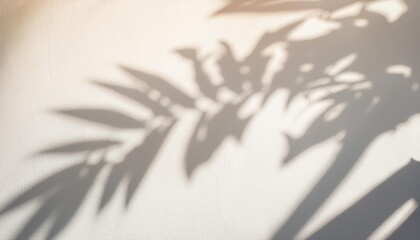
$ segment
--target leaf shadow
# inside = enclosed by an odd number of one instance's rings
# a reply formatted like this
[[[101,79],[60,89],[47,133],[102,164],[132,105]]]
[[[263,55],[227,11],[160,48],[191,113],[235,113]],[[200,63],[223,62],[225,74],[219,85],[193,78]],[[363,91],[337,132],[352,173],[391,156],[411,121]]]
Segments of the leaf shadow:
[[[420,36],[409,32],[416,19],[415,12],[419,4],[411,1],[406,12],[398,21],[390,23],[381,15],[363,10],[357,16],[340,19],[341,28],[320,38],[291,43],[288,50],[291,57],[283,70],[275,77],[273,90],[280,88],[290,89],[290,102],[299,95],[303,94],[314,103],[325,101],[331,104],[310,124],[307,131],[300,137],[288,137],[290,150],[284,161],[287,164],[303,152],[332,137],[338,138],[341,148],[334,158],[334,162],[316,183],[309,193],[299,202],[296,208],[274,236],[273,239],[293,239],[312,218],[347,176],[378,137],[387,132],[392,132],[401,124],[420,113],[416,103],[420,100],[420,95],[417,87],[419,83],[417,75],[405,71],[395,72],[389,70],[397,66],[407,69],[417,69],[419,62],[418,55],[414,49]],[[326,228],[321,234],[315,235],[309,239],[328,239],[335,238],[346,239],[340,230],[344,228],[353,230],[350,239],[363,239],[377,229],[362,227],[356,222],[364,222],[362,218],[355,217],[351,219],[353,226],[346,225]],[[312,69],[307,72],[302,71],[302,63],[312,63]],[[363,27],[354,23],[359,19],[365,19],[369,26]],[[357,73],[362,79],[348,81],[348,75]],[[313,97],[321,93],[322,97]],[[339,70],[333,72],[334,66]],[[358,36],[358,40],[351,40]],[[379,224],[376,218],[375,224]]]
[[[334,162],[297,206],[290,216],[273,237],[273,239],[293,239],[312,218],[350,172],[373,142],[384,133],[392,131],[420,111],[416,105],[420,99],[417,87],[419,83],[415,71],[406,76],[400,72],[389,73],[388,68],[398,65],[416,69],[420,59],[413,49],[419,41],[419,34],[413,34],[411,29],[416,26],[415,11],[420,4],[408,0],[409,9],[398,22],[390,23],[383,16],[363,10],[358,15],[339,19],[329,19],[329,13],[358,1],[353,0],[339,1],[284,1],[266,0],[262,1],[238,0],[226,5],[218,14],[227,14],[253,12],[277,12],[320,9],[328,13],[319,17],[341,24],[339,28],[319,38],[297,41],[288,39],[289,34],[310,17],[296,21],[278,30],[264,34],[248,55],[241,59],[236,56],[231,45],[224,41],[219,41],[223,52],[216,61],[222,83],[216,83],[214,76],[205,71],[206,57],[202,57],[196,48],[175,49],[175,53],[192,64],[198,96],[191,96],[161,76],[136,68],[120,66],[121,70],[133,78],[136,88],[95,81],[96,85],[149,110],[153,116],[149,119],[139,119],[109,108],[78,108],[58,110],[56,113],[93,124],[120,130],[141,130],[146,137],[121,157],[121,162],[109,163],[106,157],[109,150],[122,144],[120,140],[80,140],[46,149],[40,154],[87,154],[85,161],[58,172],[39,182],[13,199],[0,210],[1,216],[33,201],[41,201],[40,207],[19,232],[15,239],[30,239],[45,222],[52,221],[46,239],[53,239],[69,224],[86,198],[98,175],[105,169],[110,169],[106,176],[97,212],[101,213],[115,196],[119,188],[125,187],[125,207],[128,208],[154,160],[165,146],[171,131],[183,116],[183,111],[194,111],[200,114],[189,137],[184,159],[186,175],[191,178],[198,167],[211,160],[226,140],[232,137],[240,141],[253,119],[264,106],[267,100],[280,90],[289,91],[288,107],[302,94],[314,103],[329,102],[329,106],[311,122],[307,131],[301,136],[287,136],[290,149],[282,164],[290,164],[302,153],[331,138],[340,136],[341,149],[334,158]],[[310,238],[316,239],[335,238],[343,237],[338,229],[349,230],[362,238],[369,236],[386,217],[405,200],[418,197],[415,189],[407,189],[383,204],[385,211],[379,216],[371,205],[394,187],[408,184],[412,186],[417,179],[418,165],[410,163],[376,189],[322,228]],[[267,84],[262,80],[272,56],[265,53],[268,48],[280,42],[288,43],[286,49],[289,56],[282,69],[277,72]],[[394,234],[395,238],[412,236],[413,226],[420,212],[416,211]],[[265,97],[255,111],[247,117],[240,117],[241,109],[246,108],[251,98],[261,93]],[[364,79],[356,82],[342,80],[346,73],[358,73]],[[351,222],[356,222],[370,212],[369,224],[356,224],[344,229]],[[99,153],[105,157],[95,163],[89,162],[89,155]],[[368,27],[362,27],[355,23],[362,18],[368,22]],[[225,90],[233,97],[227,100],[222,97]],[[210,108],[199,106],[202,101],[209,102]],[[366,41],[351,41],[356,37],[367,39]],[[310,66],[310,70],[302,70],[304,64]],[[152,97],[152,92],[159,92],[159,97]],[[321,97],[311,96],[321,92]],[[406,44],[401,46],[403,40]]]
[[[120,130],[140,130],[145,134],[145,138],[124,155],[119,163],[110,162],[107,156],[112,149],[121,148],[124,144],[121,140],[111,139],[103,139],[77,140],[48,148],[39,152],[37,155],[68,155],[85,156],[82,162],[52,174],[26,190],[6,204],[0,210],[0,215],[5,215],[29,203],[40,202],[40,206],[16,235],[14,239],[30,239],[42,227],[48,223],[48,232],[44,239],[53,239],[70,223],[86,199],[98,176],[103,173],[108,174],[98,208],[99,214],[115,194],[115,190],[122,184],[122,179],[127,182],[125,198],[125,207],[129,206],[145,174],[159,151],[165,144],[164,142],[176,121],[170,106],[165,105],[158,99],[152,99],[143,88],[132,88],[108,84],[95,83],[100,86],[111,90],[118,95],[135,101],[138,105],[147,106],[154,115],[149,119],[138,119],[116,111],[105,108],[78,108],[58,110],[53,112],[84,121],[88,123]],[[182,95],[181,104],[186,104],[187,95]],[[169,105],[179,104],[173,102]],[[175,97],[181,97],[178,93]],[[161,98],[168,97],[162,95]],[[102,157],[98,160],[98,155]]]
[[[15,198],[3,207],[0,212],[1,216],[27,203],[41,199],[41,205],[20,230],[14,239],[30,239],[42,225],[51,222],[47,235],[44,239],[52,239],[56,237],[74,217],[95,181],[104,164],[100,163],[95,165],[88,165],[84,163],[80,163],[60,171],[50,176],[31,187]]]

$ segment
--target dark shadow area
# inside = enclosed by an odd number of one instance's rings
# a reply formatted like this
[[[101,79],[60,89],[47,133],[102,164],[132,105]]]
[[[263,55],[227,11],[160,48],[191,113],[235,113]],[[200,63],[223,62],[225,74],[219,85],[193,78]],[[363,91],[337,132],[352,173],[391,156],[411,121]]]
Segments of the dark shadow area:
[[[223,54],[216,56],[216,64],[221,82],[205,70],[206,57],[201,57],[198,50],[193,48],[176,49],[175,53],[193,67],[193,76],[197,91],[196,95],[191,96],[164,78],[146,71],[124,66],[120,68],[134,79],[135,88],[94,81],[96,85],[149,111],[151,117],[139,119],[106,107],[62,109],[55,113],[102,127],[118,130],[137,131],[145,136],[116,163],[107,161],[108,151],[121,145],[121,140],[109,139],[78,140],[43,150],[41,154],[64,154],[85,153],[86,159],[39,182],[12,200],[1,209],[1,216],[29,202],[40,201],[41,206],[17,234],[16,239],[28,239],[46,222],[52,222],[46,239],[53,239],[69,223],[81,205],[98,175],[105,169],[109,169],[98,206],[98,214],[104,209],[120,188],[125,188],[125,207],[129,206],[145,175],[173,129],[186,111],[195,111],[199,116],[188,139],[189,143],[185,151],[185,173],[192,178],[198,167],[209,161],[226,140],[232,138],[240,141],[248,126],[270,98],[280,90],[287,90],[289,94],[287,107],[302,94],[313,103],[328,102],[329,106],[311,122],[307,131],[300,137],[287,136],[289,143],[289,154],[281,161],[285,164],[291,162],[301,153],[335,136],[340,138],[341,149],[337,154],[332,164],[278,230],[272,239],[294,239],[342,182],[375,140],[383,134],[392,131],[399,125],[420,112],[418,105],[420,84],[416,70],[420,68],[419,34],[415,31],[418,20],[415,10],[420,9],[420,3],[413,0],[404,1],[409,9],[396,22],[389,22],[383,15],[369,11],[364,4],[357,16],[350,16],[334,19],[330,16],[333,11],[359,1],[321,1],[239,0],[230,2],[217,14],[265,13],[272,12],[280,14],[288,11],[307,10],[321,10],[318,18],[339,24],[339,28],[319,37],[297,41],[289,40],[288,36],[314,14],[275,31],[265,33],[246,57],[239,59],[228,42],[220,41]],[[409,199],[418,200],[419,192],[415,186],[420,172],[419,163],[412,161],[314,234],[310,239],[366,239],[394,212]],[[272,56],[264,51],[278,43],[284,43],[288,56],[282,68],[267,82],[262,82]],[[418,236],[419,210],[416,210],[390,238],[395,239],[413,239]],[[244,118],[239,114],[241,109],[246,108],[250,98],[262,94],[263,99],[256,111]],[[95,162],[91,159],[94,154],[104,156]],[[200,106],[203,101],[210,107]],[[227,93],[231,97],[225,98],[223,93]]]
[[[418,185],[420,178],[420,163],[412,160],[405,166],[382,183],[353,205],[338,216],[336,218],[310,237],[310,239],[366,239],[384,222],[405,203],[413,198],[419,203],[420,191]],[[418,209],[411,216],[389,239],[418,239],[420,231],[418,227]]]
[[[367,11],[363,8],[358,16],[346,18],[339,20],[341,27],[327,35],[313,40],[291,43],[289,49],[290,58],[284,67],[285,71],[280,72],[273,82],[273,92],[278,88],[293,86],[290,90],[290,98],[305,90],[308,97],[316,91],[325,91],[323,95],[314,101],[329,101],[333,103],[324,113],[314,120],[305,134],[297,139],[289,138],[290,152],[284,161],[288,162],[305,150],[333,136],[342,135],[341,150],[337,155],[334,162],[275,235],[273,239],[292,239],[308,222],[348,174],[373,141],[383,133],[394,130],[397,126],[420,112],[417,104],[420,99],[418,88],[419,82],[416,72],[420,63],[417,45],[420,35],[412,30],[417,21],[415,10],[419,7],[416,1],[406,1],[409,10],[394,23],[390,23],[381,15]],[[299,73],[302,63],[313,63],[313,69],[307,72]],[[333,64],[341,66],[340,72],[331,70]],[[362,26],[357,23],[361,21],[367,22],[367,26]],[[356,73],[358,77],[352,79],[347,76]],[[339,237],[341,232],[330,229]],[[393,71],[398,67],[405,70]],[[355,223],[361,219],[352,219]]]

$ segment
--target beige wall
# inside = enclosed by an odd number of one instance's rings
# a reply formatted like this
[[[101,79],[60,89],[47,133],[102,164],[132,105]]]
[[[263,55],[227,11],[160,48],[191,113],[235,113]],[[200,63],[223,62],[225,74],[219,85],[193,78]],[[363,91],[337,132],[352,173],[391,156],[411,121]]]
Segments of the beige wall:
[[[44,239],[53,223],[58,223],[56,239],[270,239],[291,218],[295,209],[303,208],[303,215],[294,226],[304,225],[293,236],[297,239],[306,239],[370,192],[408,164],[411,158],[420,159],[420,118],[416,109],[416,65],[417,61],[415,1],[387,0],[351,4],[319,3],[318,7],[303,11],[298,3],[293,9],[269,7],[257,12],[251,7],[214,15],[228,2],[201,0],[70,0],[4,1],[0,5],[1,21],[0,70],[0,173],[1,197],[0,235],[2,239],[14,238],[37,211],[43,213],[29,225],[27,234],[36,239]],[[105,189],[111,188],[107,180],[120,162],[126,160],[130,151],[145,135],[144,131],[135,128],[107,127],[59,114],[53,111],[78,108],[104,108],[116,110],[135,119],[150,118],[150,112],[121,95],[94,84],[93,81],[137,88],[139,82],[123,66],[158,75],[197,101],[194,108],[173,108],[177,121],[148,168],[135,163],[120,168],[126,179],[113,193],[113,197],[98,215],[97,211]],[[210,120],[207,136],[217,135],[205,144],[188,160],[185,155],[202,110],[216,113],[226,105],[204,98],[195,80],[193,65],[177,53],[177,49],[196,48],[200,57],[206,57],[205,69],[216,83],[222,81],[217,67],[227,62],[216,62],[223,53],[223,40],[230,45],[237,59],[244,59],[256,49],[256,45],[267,32],[273,32],[299,20],[305,21],[258,53],[270,58],[258,80],[274,84],[254,93],[241,107],[241,113],[252,117],[239,138],[224,133],[239,125],[238,116],[223,115],[219,121]],[[118,140],[122,143],[105,151],[97,151],[89,159],[105,155],[105,165],[90,188],[84,192],[83,188],[87,183],[71,176],[49,179],[51,175],[83,161],[87,152],[71,154],[38,154],[43,150],[74,141],[87,139]],[[361,88],[372,101],[347,98],[345,110],[336,109],[329,124],[323,111],[334,102],[334,98],[321,100],[322,94],[331,94],[330,89],[310,90],[307,85],[299,85],[294,80],[305,73],[288,71],[296,66],[304,72],[331,64],[323,73],[344,84],[348,92],[351,84],[359,80],[367,83]],[[408,192],[406,198],[390,206],[392,215],[377,219],[382,224],[367,235],[374,239],[382,239],[403,224],[417,206],[416,193]],[[345,227],[370,218],[370,211],[385,195],[394,200],[401,192],[388,189],[383,196],[379,192],[368,205],[366,216],[356,214]],[[124,208],[126,193],[124,185],[143,171],[147,170],[128,207]],[[357,27],[371,29],[360,33],[350,30],[344,39],[327,37],[348,27],[349,18]],[[317,190],[317,181],[332,172],[336,174]],[[309,73],[303,81],[307,84],[322,78]],[[251,59],[251,72],[263,60],[257,57]],[[27,189],[43,180],[49,182],[36,189],[32,192]],[[409,180],[391,185],[411,189]],[[135,156],[141,161],[150,154],[147,149]],[[296,150],[299,154],[286,164],[285,159]],[[160,127],[163,123],[155,120],[146,124]],[[241,97],[230,92],[231,100],[240,101]],[[22,206],[16,197],[26,192]],[[406,84],[412,84],[412,92],[404,92]],[[388,83],[390,76],[402,84]],[[87,166],[95,166],[95,159],[91,159]],[[287,99],[295,94],[287,108]],[[301,140],[288,141],[287,136]],[[232,64],[227,71],[235,72]],[[333,68],[342,70],[334,74]],[[343,159],[343,164],[333,165]]]

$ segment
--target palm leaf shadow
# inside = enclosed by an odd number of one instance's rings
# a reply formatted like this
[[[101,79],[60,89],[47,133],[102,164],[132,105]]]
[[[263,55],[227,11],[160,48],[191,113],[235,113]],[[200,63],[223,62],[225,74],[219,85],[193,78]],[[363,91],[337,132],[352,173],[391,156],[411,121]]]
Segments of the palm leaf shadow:
[[[333,101],[332,105],[313,121],[308,130],[302,137],[296,138],[289,137],[290,151],[285,161],[290,163],[299,153],[344,131],[345,135],[341,141],[342,149],[338,154],[334,163],[300,204],[273,238],[280,239],[292,239],[301,229],[337,187],[369,146],[379,135],[394,128],[399,124],[420,111],[412,105],[419,99],[410,82],[395,83],[395,76],[387,74],[377,75],[377,69],[382,70],[395,62],[389,61],[396,55],[400,63],[415,67],[419,59],[405,56],[411,56],[410,52],[401,53],[394,51],[389,55],[381,55],[381,62],[377,59],[371,46],[364,46],[348,40],[353,36],[365,34],[373,40],[390,39],[385,45],[380,45],[380,49],[388,48],[399,44],[391,38],[397,34],[410,35],[400,30],[408,28],[397,24],[399,30],[387,36],[377,33],[386,25],[383,18],[364,12],[359,17],[364,17],[369,20],[371,25],[378,27],[376,31],[359,29],[354,26],[354,17],[339,20],[342,25],[340,29],[321,38],[298,42],[289,42],[285,36],[302,22],[298,21],[275,32],[265,34],[255,46],[252,52],[242,60],[237,59],[228,43],[222,41],[221,45],[225,51],[217,62],[223,82],[219,85],[213,84],[212,77],[203,71],[204,58],[199,57],[196,50],[191,48],[177,50],[178,54],[192,62],[195,73],[195,81],[201,94],[199,98],[191,97],[162,77],[140,70],[122,66],[122,70],[134,78],[138,86],[134,88],[102,83],[96,84],[149,109],[154,115],[150,122],[156,117],[164,117],[170,125],[150,129],[145,123],[145,119],[139,120],[109,109],[76,109],[59,111],[60,113],[97,124],[120,129],[134,129],[139,128],[147,132],[146,138],[123,157],[121,162],[112,164],[102,161],[96,164],[83,163],[53,175],[21,194],[4,207],[0,214],[5,214],[31,201],[47,195],[40,208],[31,218],[18,235],[18,239],[29,239],[41,225],[49,219],[56,217],[46,238],[54,238],[71,220],[84,200],[97,175],[105,166],[110,168],[98,208],[98,213],[104,210],[123,183],[126,183],[125,202],[126,208],[132,203],[135,193],[160,150],[179,116],[173,113],[171,106],[178,105],[185,109],[200,111],[201,116],[190,139],[185,155],[186,174],[190,177],[196,168],[209,160],[228,137],[233,136],[240,140],[255,113],[248,118],[242,119],[238,116],[239,109],[246,106],[247,100],[255,94],[264,93],[266,101],[280,89],[289,89],[289,104],[300,94],[319,90],[313,84],[324,77],[333,78],[333,76],[325,76],[325,69],[345,56],[354,53],[360,54],[362,60],[349,66],[346,70],[364,73],[370,80],[379,76],[381,81],[370,89],[355,89],[353,84],[345,84],[344,90],[333,92],[317,101]],[[303,1],[235,1],[222,12],[275,11],[316,9],[333,10],[355,2],[351,0],[345,1],[323,1],[319,3]],[[290,44],[287,49],[290,56],[282,70],[277,73],[267,87],[261,81],[270,57],[263,54],[264,50],[278,42],[286,42]],[[116,145],[118,141],[98,140],[79,141],[45,150],[44,154],[92,152],[106,153],[107,149]],[[198,107],[196,101],[206,99],[219,106],[220,110],[213,115]],[[221,88],[227,88],[235,94],[233,101],[226,103],[219,99]],[[345,109],[332,120],[326,121],[325,117],[339,104],[346,104]],[[301,73],[301,65],[308,62],[314,63],[314,69],[308,73]],[[329,88],[336,86],[338,82],[332,80],[324,83],[320,87]],[[411,106],[397,110],[398,114],[387,109],[390,106]],[[150,96],[151,91],[158,91],[161,96],[153,100]],[[362,97],[355,99],[355,93],[362,92]],[[163,104],[162,99],[169,99],[169,105]],[[396,94],[389,94],[388,88],[394,89]],[[371,104],[376,97],[380,99],[379,103]],[[361,117],[355,121],[348,120],[355,116]],[[418,39],[410,40],[411,45]],[[245,88],[248,83],[252,88]],[[73,201],[66,200],[67,196]]]
[[[95,82],[95,84],[104,88],[112,91],[119,94],[120,95],[132,100],[138,104],[144,106],[148,109],[152,111],[155,116],[163,115],[164,116],[172,116],[172,112],[167,108],[163,106],[162,105],[162,104],[151,99],[147,94],[142,91],[138,89],[126,87],[110,84]]]
[[[95,165],[88,165],[83,162],[79,164],[69,167],[50,176],[28,189],[8,203],[1,209],[0,214],[3,215],[27,203],[38,199],[42,199],[40,207],[25,224],[14,239],[29,239],[44,224],[48,221],[52,221],[46,239],[53,239],[72,219],[81,205],[93,184],[96,178],[104,165],[102,162]]]
[[[123,179],[127,180],[127,189],[125,199],[125,204],[127,208],[153,160],[164,145],[165,140],[176,121],[170,109],[159,101],[149,98],[147,94],[138,89],[108,84],[98,84],[136,102],[137,104],[148,107],[154,114],[153,118],[147,121],[153,121],[157,116],[166,118],[166,124],[161,124],[157,127],[145,125],[146,119],[139,120],[113,110],[94,108],[82,108],[59,110],[55,112],[93,123],[123,130],[139,129],[148,133],[145,139],[124,156],[123,161],[117,164],[112,164],[106,161],[105,157],[109,149],[118,147],[122,144],[120,140],[93,139],[89,140],[77,140],[43,150],[38,154],[83,154],[87,156],[83,162],[67,168],[50,176],[36,184],[13,199],[1,209],[0,215],[4,215],[30,202],[40,201],[41,205],[18,233],[15,239],[30,239],[47,222],[51,222],[46,239],[53,239],[70,223],[86,198],[98,175],[105,169],[111,168],[98,209],[102,210],[114,194],[116,189]],[[96,153],[103,154],[102,159],[96,163],[91,163],[91,156]],[[181,101],[185,105],[186,94]],[[172,86],[166,83],[165,87]]]
[[[193,63],[194,70],[195,76],[195,82],[203,96],[213,101],[217,101],[218,94],[220,89],[220,86],[216,86],[211,80],[207,73],[206,74],[203,68],[203,59],[200,59],[198,56],[197,50],[192,48],[187,48],[189,49],[179,49],[175,51],[177,53],[181,56],[190,61]]]
[[[82,152],[90,152],[98,150],[103,149],[119,144],[120,142],[116,140],[104,140],[100,139],[102,140],[92,140],[78,141],[65,144],[44,150],[39,153],[42,154],[68,154]]]
[[[208,161],[228,136],[232,136],[239,140],[240,140],[243,132],[253,116],[243,119],[238,118],[238,112],[248,98],[247,97],[236,103],[230,103],[226,105],[212,117],[208,118],[205,113],[202,113],[199,121],[190,139],[190,140],[185,157],[186,175],[191,177],[195,169],[202,164]],[[204,137],[201,136],[203,133]]]
[[[114,165],[106,181],[98,209],[98,212],[102,211],[115,194],[118,187],[122,184],[124,180],[128,181],[126,192],[125,205],[127,208],[133,197],[135,192],[154,159],[163,145],[165,139],[175,123],[175,121],[163,129],[154,129],[145,137],[144,141],[130,151],[120,163]]]
[[[82,109],[78,108],[80,109],[62,110],[57,111],[58,113],[66,115],[72,117],[81,119],[87,121],[93,122],[93,123],[107,126],[115,128],[125,129],[129,129],[144,128],[146,123],[142,120],[138,120],[126,115],[116,111],[107,109],[93,108],[86,108]]]
[[[242,73],[243,64],[237,60],[230,45],[223,41],[222,40],[221,44],[223,48],[224,52],[222,56],[218,60],[218,65],[220,69],[220,72],[223,78],[225,86],[237,94],[244,92],[243,85],[245,80],[244,73]]]
[[[137,81],[141,82],[158,91],[162,94],[168,98],[173,102],[185,108],[194,108],[195,104],[195,99],[191,97],[177,88],[164,79],[158,76],[136,69],[128,68],[130,67],[121,66],[121,69],[133,76],[137,79]]]
[[[310,239],[333,239],[337,237],[337,232],[340,232],[340,239],[368,239],[375,230],[397,210],[405,203],[412,199],[420,202],[420,189],[417,187],[420,180],[420,170],[419,163],[412,159],[411,161],[378,186],[372,190],[349,208],[344,211],[328,223],[315,233],[310,236]],[[414,229],[414,223],[418,224],[418,210],[416,210],[404,224],[387,239],[417,239],[419,231],[417,225]]]
[[[399,63],[417,70],[419,61],[418,56],[411,50],[418,38],[418,34],[407,40],[408,44],[403,47],[395,48],[401,44],[401,39],[394,36],[409,36],[408,32],[415,18],[413,10],[404,15],[397,23],[389,24],[384,17],[363,10],[358,17],[351,17],[340,20],[341,28],[326,36],[318,39],[291,44],[289,51],[291,58],[285,69],[291,71],[279,73],[274,84],[281,87],[283,79],[289,84],[300,77],[301,81],[298,88],[292,89],[291,96],[295,97],[306,88],[309,92],[324,88],[328,90],[340,85],[344,87],[340,90],[335,90],[318,100],[334,103],[314,120],[302,137],[296,138],[290,138],[290,151],[285,161],[290,161],[305,150],[333,136],[344,133],[341,143],[341,149],[335,157],[335,161],[301,202],[272,239],[292,239],[305,225],[350,172],[353,167],[369,147],[381,134],[394,130],[398,124],[405,122],[414,115],[420,113],[416,103],[420,100],[419,92],[413,87],[420,83],[418,79],[413,76],[405,76],[386,72],[389,67]],[[342,71],[362,73],[370,84],[366,87],[352,83],[338,82],[336,76],[325,75],[325,71],[331,64],[350,54],[357,54],[357,59]],[[313,239],[325,239],[319,236],[334,236],[338,239],[342,237],[341,232],[331,228],[326,228],[321,235],[315,235]],[[312,62],[316,65],[310,73],[300,73],[299,68],[303,62]],[[345,107],[335,118],[327,120],[328,112],[343,103]],[[354,21],[358,18],[366,19],[373,28],[362,28],[355,26]],[[310,83],[323,78],[331,79],[316,87],[310,87]],[[363,36],[363,39],[368,39],[368,43],[364,44],[359,41],[349,41],[353,36]],[[373,48],[371,44],[376,42],[380,43]],[[368,229],[361,228],[352,233]],[[415,5],[408,9],[416,9]],[[410,2],[414,5],[419,3]]]
[[[292,239],[296,235],[336,188],[352,168],[363,153],[375,139],[383,133],[394,129],[399,124],[406,121],[412,116],[420,112],[415,103],[420,100],[415,86],[419,86],[418,79],[411,75],[408,80],[394,74],[385,74],[387,67],[399,64],[416,69],[419,61],[414,49],[419,39],[413,38],[402,40],[398,36],[413,36],[409,32],[415,22],[414,10],[419,3],[410,0],[407,8],[412,10],[403,16],[402,20],[393,25],[392,31],[385,28],[391,26],[384,17],[363,11],[357,16],[338,20],[342,25],[340,29],[319,39],[312,39],[300,42],[289,42],[288,52],[289,56],[283,69],[274,78],[267,95],[267,99],[280,89],[285,89],[289,91],[288,106],[299,94],[314,92],[321,88],[332,89],[344,84],[333,80],[334,76],[325,76],[325,70],[333,63],[348,55],[356,53],[362,56],[361,60],[347,68],[347,72],[359,72],[365,74],[367,79],[364,83],[374,83],[373,89],[362,87],[363,83],[348,84],[341,90],[334,90],[326,96],[315,101],[329,101],[333,103],[313,121],[304,135],[298,138],[288,136],[290,151],[284,160],[285,164],[296,158],[299,154],[331,137],[344,133],[341,140],[342,149],[335,158],[335,162],[324,175],[273,237],[273,239]],[[227,14],[249,12],[281,12],[295,10],[320,9],[329,13],[340,8],[359,1],[320,1],[314,5],[307,8],[301,1],[246,1],[233,1],[217,13]],[[287,42],[285,35],[285,29],[292,30],[299,22],[295,23],[276,32],[267,34],[260,39],[255,48],[263,49],[274,42]],[[376,28],[359,28],[354,24],[358,18],[367,20],[368,24]],[[362,45],[357,41],[350,41],[356,36],[361,36],[377,46]],[[314,63],[314,69],[307,73],[301,72],[302,63]],[[414,226],[414,219],[419,214],[415,213],[403,226]],[[332,119],[327,119],[332,112],[342,106],[340,114]],[[334,238],[343,237],[332,228],[328,228],[323,234],[335,233]],[[321,83],[321,87],[311,87],[315,82],[328,80],[326,83]],[[402,42],[410,43],[404,48],[398,47]],[[359,231],[352,228],[355,232]]]
[[[176,52],[193,63],[194,70],[195,74],[194,79],[203,99],[207,99],[220,107],[216,113],[209,114],[206,109],[200,109],[200,117],[190,138],[185,157],[185,169],[188,177],[192,176],[197,167],[210,160],[214,154],[227,138],[231,136],[239,140],[254,116],[258,113],[262,106],[260,105],[258,109],[249,116],[243,119],[240,118],[239,113],[240,110],[247,107],[247,102],[251,97],[263,92],[262,76],[264,75],[269,57],[262,54],[262,49],[256,47],[250,54],[243,59],[239,59],[235,56],[231,47],[227,42],[221,41],[220,44],[223,50],[223,54],[217,57],[216,61],[222,82],[220,85],[214,85],[212,80],[213,76],[204,70],[205,59],[199,58],[196,49],[189,48],[176,50]],[[229,90],[235,95],[230,101],[226,102],[219,98],[221,92],[224,88]]]

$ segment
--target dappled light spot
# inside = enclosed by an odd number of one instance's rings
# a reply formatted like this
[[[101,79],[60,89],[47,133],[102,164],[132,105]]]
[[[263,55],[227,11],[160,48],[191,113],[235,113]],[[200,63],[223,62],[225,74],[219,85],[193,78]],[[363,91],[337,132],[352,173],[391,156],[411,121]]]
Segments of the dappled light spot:
[[[219,90],[218,98],[221,102],[226,103],[231,102],[236,98],[236,94],[229,90],[230,89],[225,88],[221,88],[220,92]]]
[[[323,86],[329,84],[332,80],[332,79],[328,77],[324,77],[326,78],[323,78],[316,80],[313,81],[308,83],[307,86],[309,88],[311,88]]]
[[[364,81],[362,82],[353,84],[350,89],[350,90],[355,91],[371,89],[373,87],[373,83],[369,81]]]
[[[312,71],[314,67],[314,64],[310,63],[306,63],[306,64],[301,65],[300,70],[300,72],[304,72],[304,73]]]
[[[412,90],[415,91],[419,90],[420,84],[416,82],[416,84],[415,82],[412,86]]]
[[[331,19],[340,19],[344,18],[353,17],[357,16],[360,12],[362,10],[363,4],[362,2],[356,2],[352,4],[350,4],[334,11],[331,15]]]
[[[335,80],[335,81],[343,83],[351,83],[358,82],[362,81],[366,79],[366,77],[364,74],[357,72],[344,72],[342,73],[341,73],[334,78]]]
[[[171,102],[169,98],[165,97],[163,97],[160,102],[163,106],[169,106]]]
[[[390,216],[371,234],[368,239],[389,239],[389,238],[413,213],[418,207],[418,201],[417,203],[415,199],[409,199],[397,209],[396,209],[394,213]]]
[[[347,68],[357,59],[357,55],[356,53],[352,53],[342,58],[337,61],[332,65],[328,66],[325,70],[325,74],[332,76],[334,76],[341,72]]]
[[[104,155],[106,155],[102,152],[98,151],[96,152],[90,153],[86,160],[86,164],[89,165],[95,165],[99,163],[100,161],[104,159]],[[111,147],[110,149],[112,149]]]
[[[346,134],[347,134],[345,130],[340,131],[336,136],[336,140],[338,141],[341,141],[345,138]]]
[[[376,96],[372,99],[371,104],[373,105],[377,105],[379,103],[380,99],[380,97],[378,96]]]
[[[324,36],[328,34],[332,31],[340,28],[340,24],[336,22],[315,18],[310,18],[304,22],[294,30],[288,35],[288,40],[293,41],[300,41],[314,39]]]
[[[342,103],[337,105],[336,105],[325,113],[324,117],[325,121],[329,122],[333,120],[339,116],[344,110],[347,104],[346,103]]]
[[[381,97],[379,96],[374,96],[371,100],[369,104],[366,106],[365,113],[367,114],[373,111],[374,111],[374,110],[380,102],[381,101]]]
[[[316,101],[324,99],[330,95],[335,94],[333,93],[338,93],[342,91],[348,89],[347,84],[339,83],[336,84],[332,86],[325,86],[317,88],[315,88],[307,92],[306,96],[312,101]]]
[[[366,19],[365,19],[359,18],[361,19],[356,19],[354,23],[355,26],[358,27],[362,28],[363,27],[367,27],[369,25],[369,21]]]
[[[237,114],[237,115],[239,119],[246,119],[256,114],[258,110],[259,110],[264,96],[261,94],[256,94],[247,100],[239,110]]]
[[[151,90],[148,95],[151,99],[156,101],[157,100],[160,98],[161,94],[160,92],[155,90]]]
[[[404,0],[377,0],[370,3],[367,3],[367,10],[376,13],[383,15],[388,21],[388,22],[392,23],[398,20],[408,9],[408,8]]]
[[[386,72],[389,74],[400,74],[407,78],[411,77],[412,73],[412,68],[406,65],[394,65],[387,67]]]
[[[218,104],[208,99],[200,99],[196,101],[196,105],[197,109],[199,109],[203,112],[214,112],[218,108]]]
[[[122,149],[124,148],[112,148],[107,151],[105,159],[106,162],[112,164],[116,164],[121,163],[124,159],[123,157],[126,152]]]

